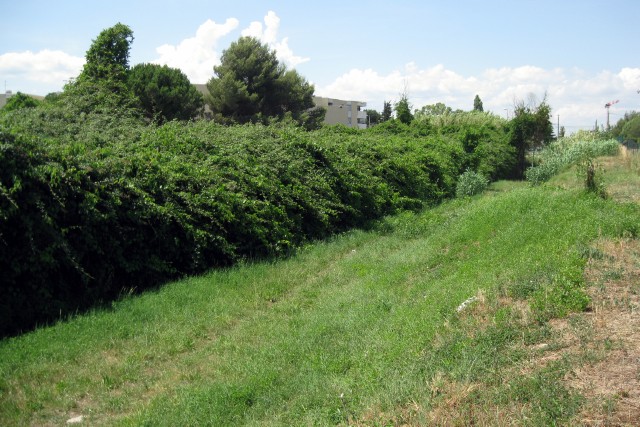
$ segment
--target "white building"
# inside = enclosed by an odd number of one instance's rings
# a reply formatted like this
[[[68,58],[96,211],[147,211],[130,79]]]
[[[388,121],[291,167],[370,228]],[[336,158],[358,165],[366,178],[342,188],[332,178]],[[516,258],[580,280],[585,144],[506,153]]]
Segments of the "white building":
[[[0,108],[4,107],[6,104],[8,100],[12,95],[12,91],[8,90],[4,94],[0,94]]]
[[[324,122],[327,124],[344,124],[345,126],[363,129],[367,127],[367,115],[364,109],[366,106],[366,102],[341,100],[332,98],[314,96],[313,99],[316,106],[326,108],[326,113]]]

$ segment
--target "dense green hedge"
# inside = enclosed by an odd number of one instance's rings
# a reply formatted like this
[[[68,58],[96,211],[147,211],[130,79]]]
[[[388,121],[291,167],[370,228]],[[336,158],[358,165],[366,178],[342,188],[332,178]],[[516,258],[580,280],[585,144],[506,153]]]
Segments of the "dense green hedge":
[[[479,153],[465,145],[465,139],[437,133],[387,129],[355,131],[342,127],[329,127],[310,133],[288,125],[223,127],[210,122],[168,123],[162,126],[147,125],[126,114],[120,116],[95,113],[66,114],[63,108],[6,114],[0,121],[0,335],[12,334],[102,301],[107,303],[124,291],[149,288],[173,278],[231,264],[240,259],[287,254],[297,244],[351,228],[401,209],[414,209],[454,194],[458,175],[471,165],[501,163],[501,159],[478,158]],[[504,139],[493,144],[504,152]],[[483,139],[479,145],[492,146]]]

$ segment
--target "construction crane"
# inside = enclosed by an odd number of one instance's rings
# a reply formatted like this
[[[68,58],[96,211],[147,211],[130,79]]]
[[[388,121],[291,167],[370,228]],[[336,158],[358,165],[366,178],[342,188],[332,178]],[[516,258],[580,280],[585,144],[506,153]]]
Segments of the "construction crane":
[[[615,101],[611,101],[605,104],[605,108],[607,109],[607,130],[611,129],[610,128],[609,119],[609,110],[611,106],[619,102],[619,100],[613,100]]]

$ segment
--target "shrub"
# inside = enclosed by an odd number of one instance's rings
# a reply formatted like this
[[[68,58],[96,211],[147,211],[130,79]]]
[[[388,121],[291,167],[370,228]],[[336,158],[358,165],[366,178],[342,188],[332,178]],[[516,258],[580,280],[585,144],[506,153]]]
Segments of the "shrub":
[[[487,187],[489,183],[488,179],[481,174],[470,170],[467,170],[459,177],[456,188],[456,197],[467,197],[482,193]]]
[[[471,170],[460,180],[474,192],[487,181],[469,165],[491,165],[507,154],[501,142],[490,142],[493,131],[431,132],[427,126],[417,131],[410,126],[377,126],[377,131],[362,131],[336,126],[308,132],[285,123],[226,127],[210,122],[169,122],[162,125],[146,124],[141,115],[113,94],[78,84],[62,96],[39,107],[8,112],[0,117],[0,272],[1,309],[0,335],[10,334],[117,297],[124,290],[150,288],[174,278],[250,258],[283,256],[305,241],[322,238],[401,210],[415,210],[454,195],[458,176],[467,168]]]

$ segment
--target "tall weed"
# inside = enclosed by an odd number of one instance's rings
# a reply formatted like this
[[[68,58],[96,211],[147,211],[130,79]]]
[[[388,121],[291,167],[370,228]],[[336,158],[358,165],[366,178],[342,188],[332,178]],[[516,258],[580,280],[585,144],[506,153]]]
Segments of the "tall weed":
[[[560,140],[551,144],[540,152],[540,157],[539,164],[526,170],[525,175],[527,181],[534,185],[539,185],[547,181],[552,177],[568,167],[577,164],[584,159],[617,154],[619,149],[619,143],[614,140],[574,140],[570,138]]]

